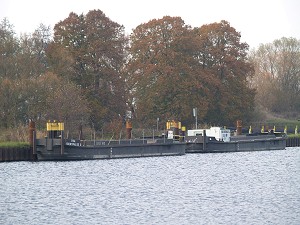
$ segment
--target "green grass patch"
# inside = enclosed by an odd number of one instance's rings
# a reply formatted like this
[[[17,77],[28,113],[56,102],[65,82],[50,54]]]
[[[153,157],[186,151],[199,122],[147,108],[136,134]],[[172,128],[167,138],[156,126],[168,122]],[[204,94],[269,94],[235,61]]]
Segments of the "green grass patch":
[[[29,143],[25,142],[0,142],[0,149],[1,147],[4,148],[20,148],[29,147]]]
[[[287,125],[294,126],[298,125],[299,128],[300,122],[300,121],[296,120],[285,119],[281,118],[273,118],[275,119],[271,119],[267,120],[267,123],[272,124],[282,124]]]
[[[300,134],[288,134],[287,136],[290,138],[300,138]]]
[[[297,127],[299,134],[300,132],[300,121],[296,120],[287,119],[279,118],[275,118],[266,121],[266,125],[269,125],[269,127],[276,126],[276,131],[277,129],[283,131],[284,128],[287,128],[288,133],[289,137],[290,135],[294,135],[295,129]]]

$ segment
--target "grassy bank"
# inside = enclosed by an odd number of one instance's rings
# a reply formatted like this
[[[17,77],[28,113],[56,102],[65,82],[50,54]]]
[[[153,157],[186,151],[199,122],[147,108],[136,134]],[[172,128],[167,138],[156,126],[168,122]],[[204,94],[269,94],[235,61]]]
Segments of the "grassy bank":
[[[295,127],[297,124],[299,128],[300,122],[299,120],[284,119],[282,118],[274,118],[272,119],[267,120],[267,123],[272,124],[278,124],[282,125],[291,126]]]
[[[29,147],[29,143],[25,142],[0,142],[0,148],[22,148]]]
[[[300,138],[300,134],[299,133],[297,134],[288,134],[287,136],[290,138]]]

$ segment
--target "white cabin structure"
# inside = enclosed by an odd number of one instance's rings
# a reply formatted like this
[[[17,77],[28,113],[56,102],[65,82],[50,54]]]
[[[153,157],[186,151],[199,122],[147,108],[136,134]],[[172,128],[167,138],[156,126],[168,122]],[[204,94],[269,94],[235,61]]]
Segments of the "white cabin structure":
[[[228,142],[230,141],[230,131],[231,130],[220,127],[212,127],[209,129],[200,129],[188,130],[187,135],[188,136],[193,136],[202,135],[203,137],[203,131],[205,130],[207,138],[208,137],[214,137],[217,141],[221,141]]]

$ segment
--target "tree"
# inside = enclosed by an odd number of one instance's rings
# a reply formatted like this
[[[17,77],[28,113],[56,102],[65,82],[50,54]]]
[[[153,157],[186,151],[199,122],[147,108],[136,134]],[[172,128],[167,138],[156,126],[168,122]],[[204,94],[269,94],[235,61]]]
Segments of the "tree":
[[[254,98],[255,94],[254,90],[250,88],[248,80],[253,74],[253,68],[247,57],[248,45],[240,42],[240,34],[226,21],[221,21],[220,23],[216,23],[205,25],[199,28],[195,28],[195,31],[198,37],[198,52],[197,57],[203,70],[210,75],[213,80],[213,99],[215,100],[210,102],[208,111],[205,118],[208,121],[215,124],[232,124],[238,119],[242,119],[246,121],[250,119],[252,110],[254,106]]]
[[[251,58],[255,66],[255,75],[252,80],[252,84],[256,88],[258,93],[256,100],[259,105],[270,111],[280,113],[288,111],[292,112],[296,112],[300,110],[300,60],[300,41],[294,38],[286,38],[284,37],[273,42],[274,43],[261,44],[258,49],[252,52]]]
[[[16,90],[17,87],[14,82],[6,78],[5,79],[1,79],[0,84],[0,106],[1,110],[0,115],[0,127],[9,128],[15,126],[17,122],[18,99],[18,93]]]
[[[135,110],[139,120],[145,123],[152,124],[159,116],[162,120],[175,119],[180,120],[186,123],[191,123],[192,118],[191,113],[193,107],[205,108],[205,101],[199,101],[204,95],[202,89],[206,89],[196,78],[195,61],[193,58],[193,38],[191,28],[185,24],[183,20],[179,17],[171,17],[167,16],[160,19],[155,19],[139,26],[134,30],[130,38],[131,44],[129,51],[130,55],[130,59],[127,65],[128,79],[129,88],[132,95],[131,103],[135,105]]]
[[[88,123],[90,112],[88,108],[87,100],[82,94],[80,88],[76,85],[59,77],[55,74],[51,73],[46,73],[38,79],[38,86],[44,90],[45,102],[44,107],[39,107],[43,109],[42,120],[54,120],[63,121],[65,124],[65,129],[72,134],[77,134],[78,128],[81,125],[89,124]]]
[[[248,85],[248,78],[252,75],[253,69],[247,58],[248,45],[240,42],[240,34],[225,21],[207,25],[193,29],[185,25],[181,18],[175,17],[164,17],[159,20],[153,20],[136,28],[131,36],[130,59],[127,67],[129,75],[128,80],[136,109],[137,114],[143,122],[148,121],[149,123],[158,117],[163,116],[165,120],[170,119],[179,119],[186,124],[193,124],[192,109],[198,107],[198,117],[201,122],[220,124],[231,124],[236,120],[241,118],[245,120],[249,118],[253,106],[254,92]]]
[[[48,67],[46,55],[46,50],[51,37],[49,28],[41,24],[39,28],[32,34],[23,34],[20,39],[15,37],[12,27],[6,19],[1,23],[0,32],[0,51],[2,60],[0,63],[0,105],[1,109],[0,118],[0,127],[9,128],[17,127],[21,125],[28,124],[29,120],[33,120],[37,122],[38,127],[44,127],[46,120],[53,119],[64,121],[67,129],[76,130],[80,124],[87,123],[87,118],[89,115],[88,105],[86,99],[82,96],[81,89],[75,84],[67,81],[53,73],[46,72]]]
[[[83,92],[87,98],[92,112],[91,117],[91,122],[96,129],[100,129],[104,122],[110,121],[117,117],[117,115],[125,113],[124,80],[121,71],[125,58],[124,52],[127,41],[124,32],[124,27],[112,21],[100,10],[93,10],[84,15],[78,15],[74,13],[70,13],[69,17],[55,25],[54,32],[54,40],[48,48],[48,55],[51,65],[53,71],[80,86]]]
[[[18,76],[21,77],[32,79],[36,78],[42,74],[45,73],[48,67],[46,54],[46,50],[49,43],[51,39],[51,35],[50,28],[40,23],[40,26],[31,34],[25,34],[21,35],[20,40],[20,50],[17,58]]]
[[[28,122],[30,113],[34,111],[35,112],[39,106],[40,94],[38,88],[33,85],[37,82],[33,81],[40,75],[45,72],[46,68],[45,61],[46,61],[45,54],[45,46],[39,44],[42,43],[47,44],[46,38],[38,33],[42,30],[45,30],[43,26],[36,30],[33,35],[26,35],[26,34],[19,39],[14,36],[13,26],[9,24],[8,20],[4,19],[1,25],[0,34],[1,38],[0,45],[1,58],[0,65],[0,101],[2,111],[1,118],[2,122],[0,126],[9,127],[15,127]],[[35,113],[34,118],[38,117]]]
[[[7,78],[11,79],[15,79],[17,76],[16,58],[19,51],[19,44],[18,40],[15,36],[15,33],[13,29],[13,25],[9,23],[9,21],[5,18],[1,21],[0,28],[0,79],[4,79]]]

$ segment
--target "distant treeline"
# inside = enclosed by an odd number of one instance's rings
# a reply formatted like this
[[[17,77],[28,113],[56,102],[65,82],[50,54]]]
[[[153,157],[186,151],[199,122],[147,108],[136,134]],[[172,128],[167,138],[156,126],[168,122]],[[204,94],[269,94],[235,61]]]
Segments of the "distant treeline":
[[[85,14],[70,13],[68,17],[56,24],[53,31],[48,27],[42,24],[31,34],[16,35],[8,19],[3,19],[0,25],[0,127],[5,128],[17,127],[26,124],[31,120],[35,120],[38,126],[44,126],[45,121],[52,119],[64,121],[68,130],[74,130],[83,125],[99,131],[105,129],[117,132],[122,126],[126,114],[131,116],[135,127],[152,127],[171,119],[179,120],[188,127],[192,127],[195,121],[192,112],[194,107],[198,109],[198,123],[233,126],[237,119],[251,122],[256,115],[257,107],[276,112],[292,111],[299,112],[300,106],[300,55],[300,41],[293,38],[283,38],[271,44],[262,45],[256,50],[249,52],[249,46],[240,40],[241,35],[226,21],[204,25],[200,27],[190,27],[179,17],[166,16],[160,19],[154,19],[135,28],[129,36],[125,35],[124,27],[109,19],[101,10],[93,10]]]

